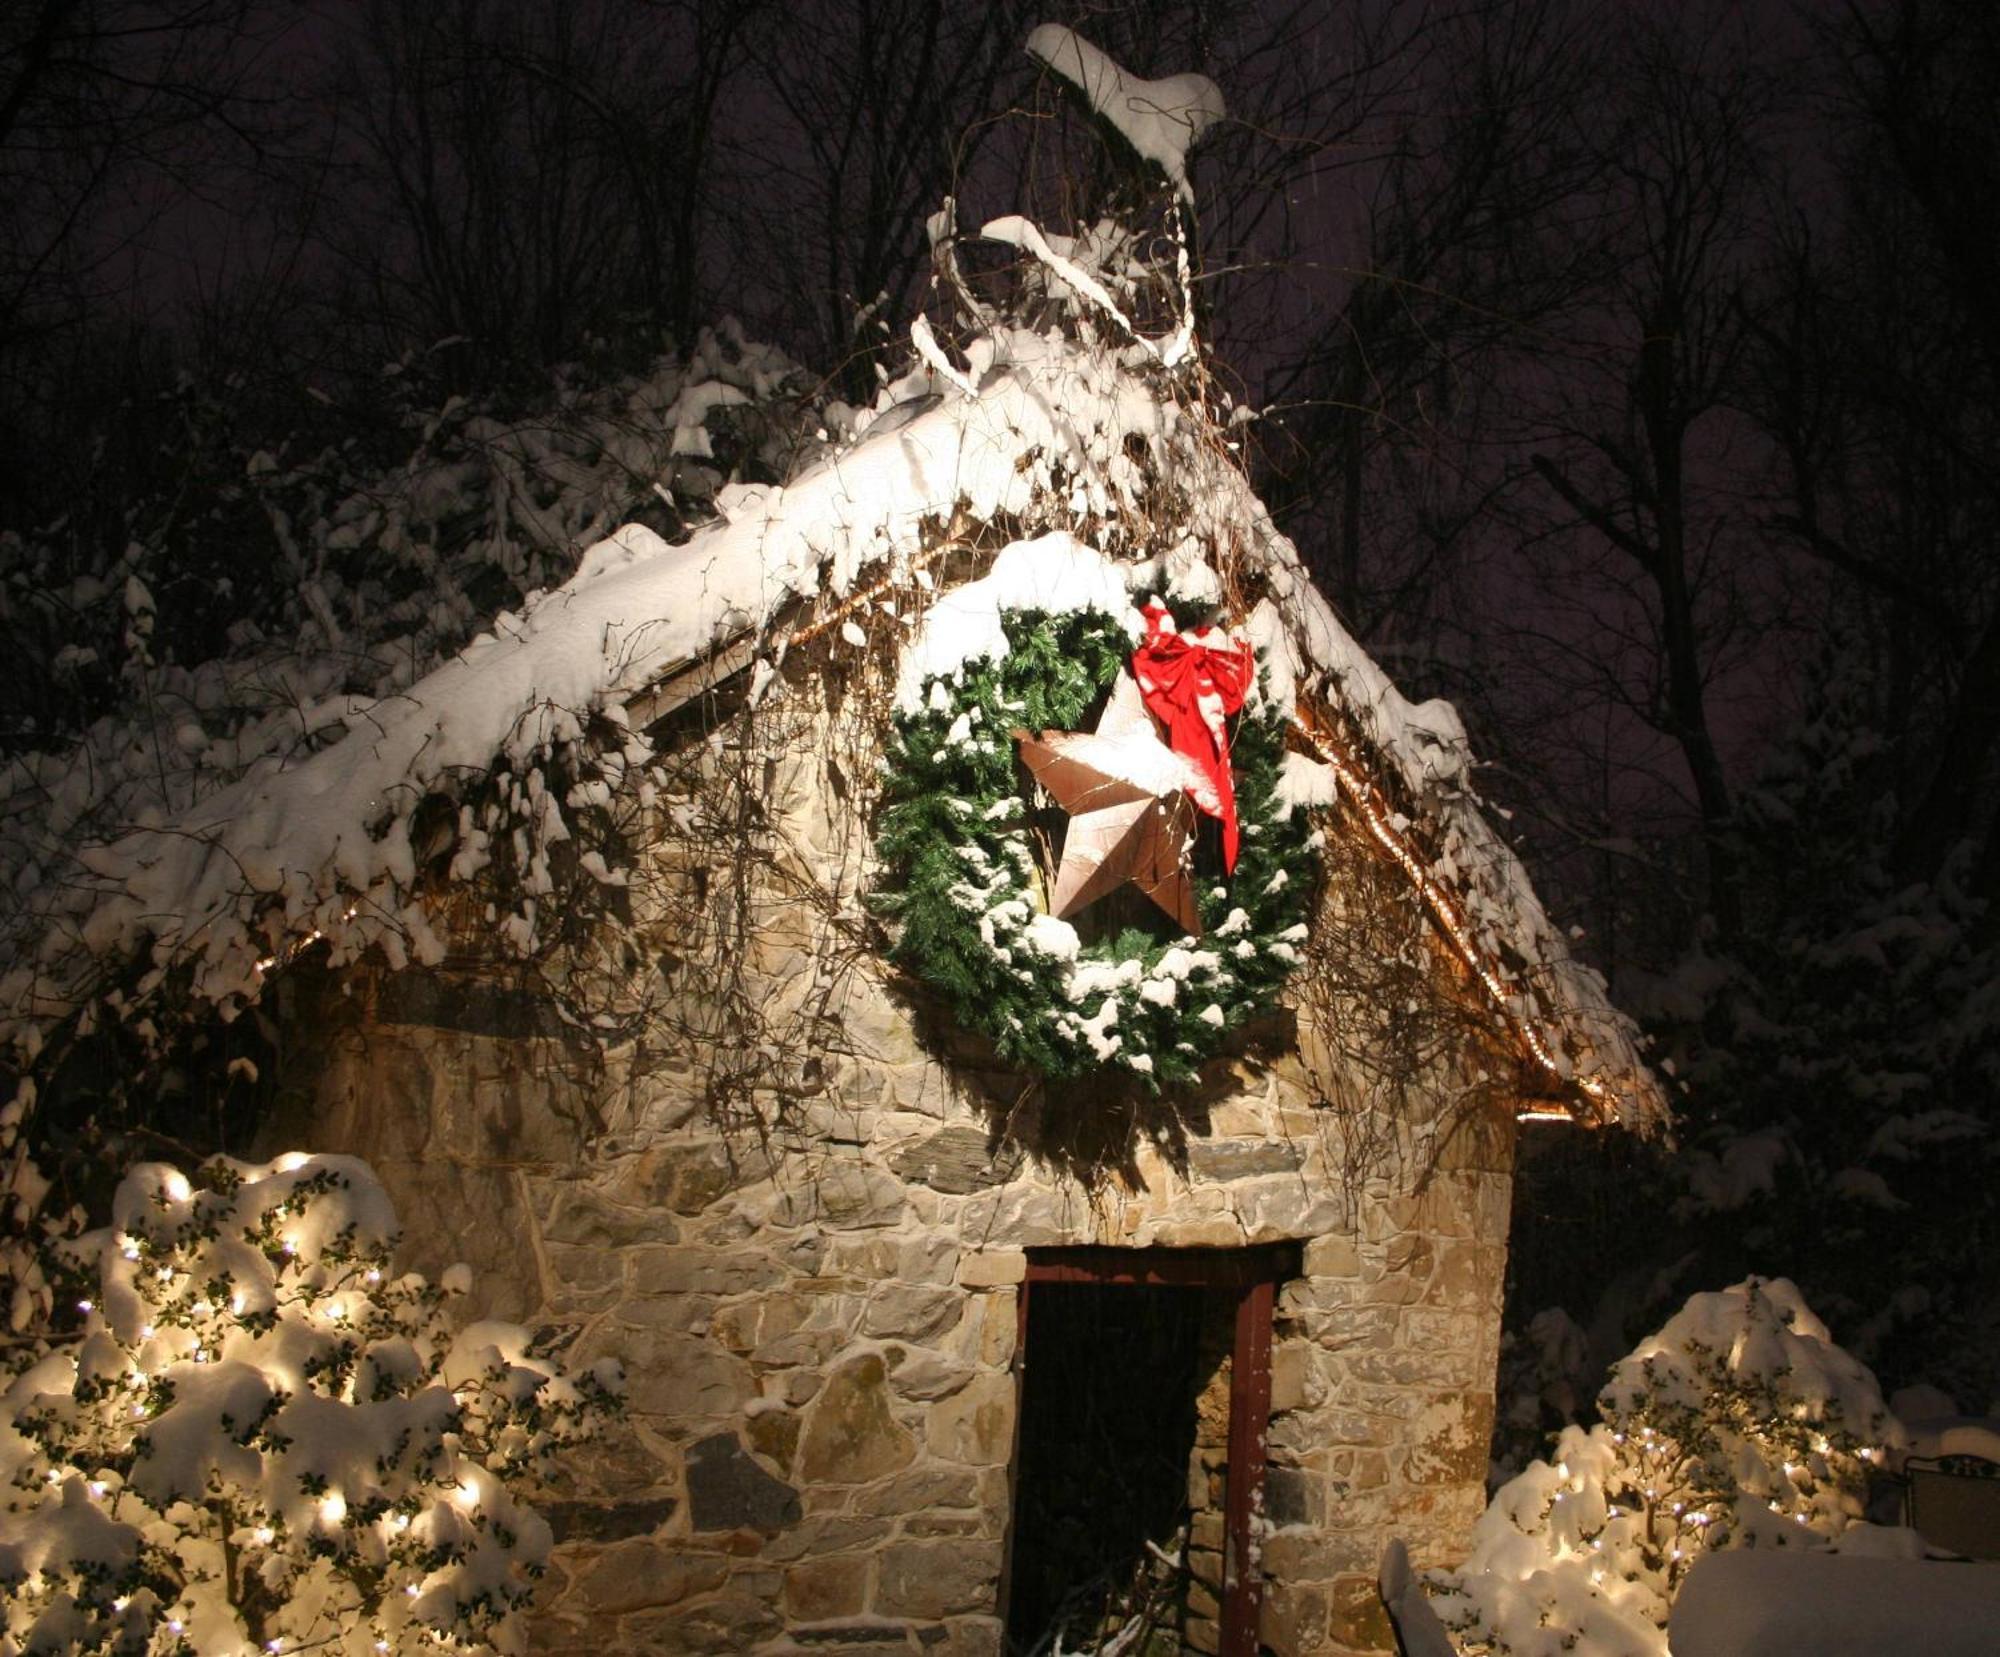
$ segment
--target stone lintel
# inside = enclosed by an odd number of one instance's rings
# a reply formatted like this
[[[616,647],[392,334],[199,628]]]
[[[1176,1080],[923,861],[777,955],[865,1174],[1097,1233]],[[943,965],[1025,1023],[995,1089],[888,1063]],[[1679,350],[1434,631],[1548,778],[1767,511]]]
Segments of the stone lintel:
[[[1026,1268],[1025,1250],[1017,1248],[968,1250],[960,1257],[957,1274],[958,1283],[969,1288],[1002,1287],[1016,1285],[1024,1281]]]

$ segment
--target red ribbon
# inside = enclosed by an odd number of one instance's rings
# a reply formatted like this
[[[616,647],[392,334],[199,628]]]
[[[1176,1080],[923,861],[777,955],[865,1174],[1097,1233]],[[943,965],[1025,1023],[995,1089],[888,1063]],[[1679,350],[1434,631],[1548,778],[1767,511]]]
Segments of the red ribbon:
[[[1221,821],[1225,870],[1233,872],[1238,855],[1239,831],[1225,720],[1240,709],[1255,672],[1254,655],[1248,643],[1229,639],[1212,628],[1188,637],[1176,632],[1167,609],[1156,601],[1144,606],[1147,635],[1133,655],[1131,667],[1148,710],[1164,725],[1170,747],[1189,761],[1200,783],[1188,791],[1197,808]]]

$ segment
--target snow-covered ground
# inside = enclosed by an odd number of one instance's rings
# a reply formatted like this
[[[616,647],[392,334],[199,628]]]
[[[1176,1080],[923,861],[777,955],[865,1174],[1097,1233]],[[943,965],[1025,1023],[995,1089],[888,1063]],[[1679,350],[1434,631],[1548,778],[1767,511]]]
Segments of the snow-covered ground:
[[[1693,1568],[1676,1601],[1668,1628],[1671,1657],[1950,1657],[1992,1657],[2000,1648],[2000,1565],[1778,1550],[1739,1550],[1708,1555]]]

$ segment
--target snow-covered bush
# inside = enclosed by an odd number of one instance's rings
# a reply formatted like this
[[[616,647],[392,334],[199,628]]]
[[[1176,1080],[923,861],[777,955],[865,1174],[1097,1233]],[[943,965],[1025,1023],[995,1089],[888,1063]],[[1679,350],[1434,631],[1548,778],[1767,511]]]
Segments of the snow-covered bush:
[[[1822,1546],[1862,1517],[1865,1474],[1893,1426],[1872,1373],[1837,1346],[1788,1281],[1750,1279],[1726,1291],[1700,1294],[1616,1366],[1599,1399],[1600,1423],[1563,1430],[1551,1461],[1538,1461],[1499,1490],[1475,1529],[1473,1550],[1438,1604],[1469,1650],[1537,1657],[1665,1657],[1667,1611],[1684,1574],[1704,1551],[1725,1547]]]
[[[392,1273],[393,1207],[365,1163],[293,1154],[261,1167],[217,1160],[191,1178],[162,1163],[132,1168],[116,1192],[111,1226],[64,1245],[50,1272],[77,1296],[78,1327],[15,1365],[0,1403],[0,1570],[6,1651],[367,1652],[426,1649],[519,1650],[517,1618],[552,1543],[548,1527],[514,1492],[557,1448],[590,1432],[620,1384],[615,1369],[565,1377],[517,1326],[482,1321],[454,1333],[446,1302],[463,1284]]]

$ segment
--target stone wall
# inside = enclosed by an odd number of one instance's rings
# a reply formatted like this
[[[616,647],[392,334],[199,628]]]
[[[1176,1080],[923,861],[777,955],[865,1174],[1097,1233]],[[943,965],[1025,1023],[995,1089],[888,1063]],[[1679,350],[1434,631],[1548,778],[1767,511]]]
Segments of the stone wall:
[[[541,1653],[996,1651],[1016,1404],[1017,1298],[1029,1248],[1056,1244],[1219,1248],[1303,1240],[1303,1273],[1278,1292],[1264,1532],[1265,1642],[1278,1653],[1379,1651],[1392,1644],[1372,1587],[1384,1541],[1402,1535],[1421,1564],[1455,1561],[1482,1502],[1499,1324],[1514,1123],[1505,1108],[1468,1119],[1405,1099],[1392,1120],[1354,1111],[1368,1084],[1343,1074],[1310,1028],[1215,1067],[1199,1098],[1132,1119],[1096,1147],[1095,1182],[1077,1180],[1077,1156],[994,1130],[1016,1122],[1021,1078],[989,1076],[911,1013],[870,948],[854,948],[865,854],[844,778],[865,775],[870,738],[855,696],[845,732],[811,683],[792,687],[789,721],[694,748],[697,763],[758,781],[754,814],[723,801],[712,822],[768,824],[767,873],[733,956],[735,1011],[697,961],[672,981],[674,1039],[640,1040],[598,1062],[572,1048],[535,1004],[475,976],[349,974],[292,1020],[303,1033],[284,1093],[309,1101],[267,1130],[270,1147],[354,1152],[375,1164],[404,1218],[403,1262],[432,1274],[461,1259],[474,1268],[473,1306],[559,1335],[577,1360],[616,1356],[629,1378],[624,1417],[541,1497],[562,1546],[532,1634]],[[730,1095],[756,1124],[717,1129],[716,1067],[743,1006],[774,1010],[811,1047],[796,1090]],[[666,887],[683,878],[711,910],[742,847],[710,849],[698,779],[661,817],[693,826],[657,853],[665,898],[632,897],[634,929],[689,924]],[[1492,1054],[1462,1050],[1444,1062],[1428,1098],[1456,1097]],[[1196,1544],[1217,1545],[1220,1515],[1196,1515]]]
[[[689,1111],[673,1074],[648,1077],[624,1122],[593,1123],[560,1041],[493,1034],[482,990],[464,986],[439,1009],[379,995],[368,1016],[333,1022],[321,1059],[318,1121],[275,1125],[274,1138],[368,1156],[399,1203],[406,1264],[434,1273],[460,1259],[475,1267],[472,1313],[503,1315],[560,1332],[577,1359],[617,1356],[630,1379],[624,1418],[543,1499],[562,1544],[533,1644],[548,1653],[780,1650],[994,1652],[1000,1642],[996,1598],[1009,1513],[1017,1286],[1035,1245],[1232,1246],[1305,1238],[1302,1275],[1280,1287],[1274,1335],[1264,1639],[1278,1653],[1377,1651],[1391,1644],[1371,1586],[1383,1541],[1401,1534],[1425,1564],[1454,1559],[1482,1503],[1503,1273],[1511,1122],[1458,1133],[1420,1195],[1387,1176],[1344,1194],[1335,1133],[1295,1057],[1244,1069],[1242,1091],[1213,1105],[1181,1171],[1150,1145],[1135,1153],[1136,1188],[1089,1197],[1023,1155],[988,1156],[986,1127],[937,1065],[913,1048],[868,1089],[887,1109],[815,1105],[793,1148],[715,1133]]]

